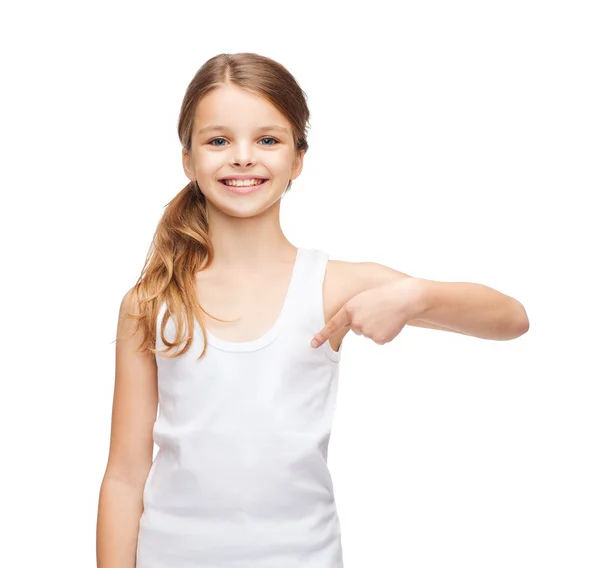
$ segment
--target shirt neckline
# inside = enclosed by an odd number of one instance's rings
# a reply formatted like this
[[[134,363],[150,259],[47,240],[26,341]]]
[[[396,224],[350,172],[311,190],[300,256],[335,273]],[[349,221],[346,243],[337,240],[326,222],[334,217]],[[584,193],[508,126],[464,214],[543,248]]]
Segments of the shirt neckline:
[[[275,322],[267,332],[260,337],[251,341],[237,342],[227,341],[216,336],[206,327],[207,343],[211,346],[223,351],[236,352],[248,352],[255,351],[268,345],[278,336],[291,300],[292,296],[298,276],[300,264],[306,251],[303,247],[298,247],[296,255],[282,308],[279,313]],[[202,335],[202,330],[196,318],[194,318],[195,332]]]

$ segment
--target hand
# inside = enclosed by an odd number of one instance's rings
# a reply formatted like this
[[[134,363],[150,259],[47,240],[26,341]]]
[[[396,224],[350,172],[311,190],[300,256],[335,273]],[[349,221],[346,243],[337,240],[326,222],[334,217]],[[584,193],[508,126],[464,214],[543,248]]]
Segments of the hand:
[[[320,346],[339,330],[343,328],[350,328],[356,335],[362,335],[371,339],[377,344],[382,345],[389,342],[399,334],[409,320],[414,319],[421,311],[421,296],[420,287],[416,278],[409,277],[365,290],[352,297],[329,321],[321,331],[315,335],[311,346],[315,348]]]

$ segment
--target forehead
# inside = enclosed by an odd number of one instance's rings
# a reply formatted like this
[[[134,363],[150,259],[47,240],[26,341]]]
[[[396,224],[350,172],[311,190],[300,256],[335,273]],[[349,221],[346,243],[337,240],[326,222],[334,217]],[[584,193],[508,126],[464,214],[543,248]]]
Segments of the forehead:
[[[216,88],[203,97],[196,107],[194,119],[195,130],[214,125],[222,125],[234,130],[252,130],[267,125],[278,125],[284,127],[290,134],[292,130],[288,120],[274,105],[265,99],[251,92],[232,85],[224,85]]]

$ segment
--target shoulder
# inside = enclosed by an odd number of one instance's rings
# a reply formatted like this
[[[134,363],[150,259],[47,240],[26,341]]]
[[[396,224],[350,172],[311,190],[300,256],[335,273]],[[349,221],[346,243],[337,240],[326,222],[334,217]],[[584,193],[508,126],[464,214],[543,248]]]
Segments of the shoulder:
[[[127,291],[122,298],[119,309],[119,321],[120,325],[126,325],[131,328],[131,316],[140,314],[140,291],[134,286]]]
[[[354,262],[339,260],[329,260],[327,270],[327,285],[337,290],[342,297],[346,296],[346,300],[359,293],[367,289],[405,278],[413,278],[408,274],[404,273],[390,267],[374,262],[366,261]]]

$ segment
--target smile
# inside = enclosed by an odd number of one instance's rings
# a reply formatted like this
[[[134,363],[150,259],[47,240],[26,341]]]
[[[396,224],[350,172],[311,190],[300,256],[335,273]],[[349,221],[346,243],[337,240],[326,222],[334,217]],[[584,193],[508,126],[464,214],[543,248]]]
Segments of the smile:
[[[234,193],[239,194],[248,194],[258,190],[260,188],[267,184],[269,180],[263,179],[254,179],[252,180],[219,180],[219,183],[223,185],[226,189]]]

